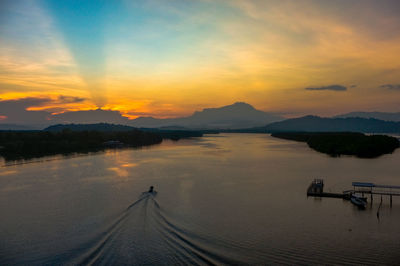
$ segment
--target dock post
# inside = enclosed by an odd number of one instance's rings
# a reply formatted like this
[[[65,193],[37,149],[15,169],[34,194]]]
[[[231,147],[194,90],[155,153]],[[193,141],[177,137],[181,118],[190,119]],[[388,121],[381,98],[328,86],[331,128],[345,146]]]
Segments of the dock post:
[[[392,195],[390,195],[390,207],[392,207]]]
[[[371,192],[370,196],[371,200],[371,205],[373,201],[373,194]]]

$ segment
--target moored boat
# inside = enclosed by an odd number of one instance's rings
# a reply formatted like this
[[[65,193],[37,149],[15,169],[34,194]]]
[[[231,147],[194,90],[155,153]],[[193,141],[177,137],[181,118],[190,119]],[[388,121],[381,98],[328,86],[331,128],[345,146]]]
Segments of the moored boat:
[[[363,198],[355,195],[352,195],[350,199],[352,203],[360,208],[365,209],[367,204],[366,199],[367,198]]]

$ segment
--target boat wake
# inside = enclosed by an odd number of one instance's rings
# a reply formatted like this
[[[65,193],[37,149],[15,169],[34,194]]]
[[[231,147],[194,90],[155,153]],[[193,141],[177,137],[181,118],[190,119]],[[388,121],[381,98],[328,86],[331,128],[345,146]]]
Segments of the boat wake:
[[[88,265],[131,264],[143,264],[184,265],[191,264],[195,265],[214,264],[243,264],[243,262],[233,259],[235,256],[235,247],[230,244],[219,239],[211,239],[188,230],[172,222],[157,201],[155,192],[144,192],[139,199],[130,205],[112,221],[110,225],[102,232],[98,234],[92,239],[75,250],[69,253],[74,255],[74,259],[69,261],[71,264]],[[242,249],[240,246],[236,249]]]
[[[41,254],[34,256],[22,261],[3,260],[0,264],[27,265],[35,264],[46,265],[182,265],[224,265],[297,264],[303,264],[307,265],[318,264],[316,260],[308,253],[310,247],[295,243],[296,239],[282,243],[263,241],[249,237],[238,240],[235,236],[227,236],[215,229],[211,230],[198,224],[194,221],[189,222],[166,209],[161,206],[156,196],[156,192],[144,192],[138,199],[112,218],[110,222],[104,222],[92,227],[94,230],[82,230],[83,234],[77,237],[73,248],[59,252],[62,247],[45,256]],[[344,264],[353,264],[355,257],[350,259],[344,247],[338,253],[337,248],[341,244],[335,242],[330,246],[324,246],[319,238],[313,238],[313,244],[314,252],[320,253],[319,259],[327,261],[334,256],[337,263]],[[374,265],[376,261],[362,254],[356,260],[365,265]],[[269,239],[265,237],[261,239]]]

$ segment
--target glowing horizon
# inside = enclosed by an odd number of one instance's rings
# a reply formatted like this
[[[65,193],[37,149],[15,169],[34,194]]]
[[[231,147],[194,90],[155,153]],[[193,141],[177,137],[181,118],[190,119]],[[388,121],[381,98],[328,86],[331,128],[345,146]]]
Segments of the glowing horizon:
[[[120,111],[125,117],[151,116],[160,118],[185,116],[203,108],[224,106],[239,101],[247,102],[260,110],[281,113],[330,115],[353,111],[400,111],[400,4],[397,0],[376,2],[367,0],[304,1],[230,1],[226,0],[214,1],[203,0],[195,1],[54,1],[1,1],[0,10],[0,102],[27,98],[44,99],[25,109],[55,113],[69,111],[102,109]],[[4,120],[5,114],[0,113],[0,121]]]

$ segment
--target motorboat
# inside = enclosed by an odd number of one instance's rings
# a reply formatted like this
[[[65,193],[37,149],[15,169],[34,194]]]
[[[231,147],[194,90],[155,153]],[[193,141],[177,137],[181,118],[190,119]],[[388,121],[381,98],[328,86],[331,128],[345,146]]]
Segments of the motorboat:
[[[351,198],[350,199],[352,203],[360,208],[365,209],[367,204],[366,199],[367,198],[363,198],[355,195],[351,195]]]

